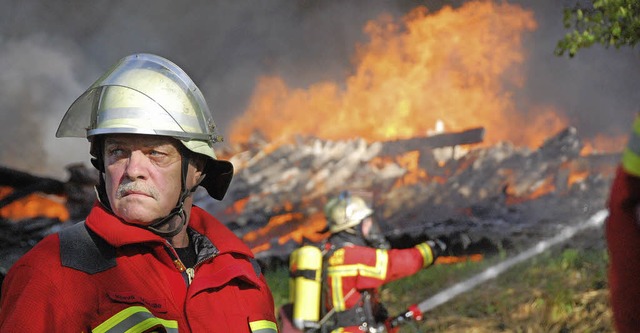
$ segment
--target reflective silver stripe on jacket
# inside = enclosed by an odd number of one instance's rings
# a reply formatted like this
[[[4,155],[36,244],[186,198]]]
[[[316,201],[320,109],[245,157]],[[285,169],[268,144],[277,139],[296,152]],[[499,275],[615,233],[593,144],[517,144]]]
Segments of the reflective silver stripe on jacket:
[[[93,329],[92,332],[97,333],[145,332],[149,329],[163,327],[166,332],[178,333],[178,323],[174,320],[167,320],[155,317],[149,310],[141,306],[132,306],[119,312],[102,323]]]
[[[273,322],[268,320],[257,320],[259,321],[254,321],[249,323],[250,327],[252,333],[277,333],[277,327],[276,323]]]

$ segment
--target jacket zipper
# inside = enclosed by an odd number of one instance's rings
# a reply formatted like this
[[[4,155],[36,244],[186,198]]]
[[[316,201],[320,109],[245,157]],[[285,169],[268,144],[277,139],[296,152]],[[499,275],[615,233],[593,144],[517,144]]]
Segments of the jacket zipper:
[[[183,278],[186,276],[185,282],[188,288],[191,283],[195,274],[195,272],[192,268],[188,268],[184,265],[175,251],[175,250],[167,240],[166,245],[166,250],[170,257],[175,268],[182,274],[183,274]],[[191,272],[188,271],[191,270]]]
[[[195,269],[193,268],[187,268],[186,271],[186,273],[188,277],[188,284],[190,285],[192,282],[195,275]]]
[[[215,255],[212,255],[205,258],[195,263],[193,267],[191,268],[187,268],[186,271],[187,277],[188,275],[189,285],[190,285],[193,280],[195,276],[195,269],[203,262],[214,256]]]
[[[172,258],[173,263],[175,268],[181,273],[186,274],[187,277],[186,282],[188,287],[191,284],[195,276],[195,268],[205,261],[211,258],[216,255],[213,254],[199,261],[191,268],[187,268],[182,262],[177,255],[177,254],[171,245],[167,241],[167,247],[169,250],[168,252]]]

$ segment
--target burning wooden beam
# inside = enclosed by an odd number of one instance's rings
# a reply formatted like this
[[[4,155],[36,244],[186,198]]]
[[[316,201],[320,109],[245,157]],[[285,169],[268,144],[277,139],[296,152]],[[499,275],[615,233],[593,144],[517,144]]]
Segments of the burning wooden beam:
[[[64,193],[64,183],[60,181],[51,178],[35,176],[25,172],[0,166],[0,186],[5,186],[13,188],[13,192],[6,196],[0,200],[0,208],[1,208],[34,192],[40,192],[48,194],[57,194],[59,195]]]
[[[459,132],[450,132],[429,136],[390,141],[384,142],[383,147],[378,156],[396,156],[404,152],[416,150],[421,151],[439,148],[480,143],[484,140],[485,129],[483,127],[479,127]]]
[[[37,176],[21,171],[2,166],[0,166],[0,188],[3,188],[5,193],[8,192],[4,197],[0,196],[0,209],[5,208],[15,202],[29,199],[35,194],[55,195],[60,197],[59,201],[63,202],[69,214],[63,214],[69,219],[76,221],[84,218],[88,213],[95,200],[95,192],[93,188],[97,182],[97,172],[93,169],[88,169],[82,164],[71,164],[66,167],[69,174],[69,179],[65,182],[51,178]],[[42,216],[49,216],[45,214]]]

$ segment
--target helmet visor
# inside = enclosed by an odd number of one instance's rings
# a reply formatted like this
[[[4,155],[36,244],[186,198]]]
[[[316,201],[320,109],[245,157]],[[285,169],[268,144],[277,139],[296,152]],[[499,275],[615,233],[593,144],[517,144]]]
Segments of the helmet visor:
[[[221,141],[221,137],[215,133],[215,124],[202,94],[193,81],[175,64],[161,57],[149,54],[136,54],[124,58],[108,71],[71,105],[61,122],[56,134],[57,137],[88,137],[101,134],[120,133],[146,134],[171,136],[184,141],[195,140],[206,141],[210,143]]]

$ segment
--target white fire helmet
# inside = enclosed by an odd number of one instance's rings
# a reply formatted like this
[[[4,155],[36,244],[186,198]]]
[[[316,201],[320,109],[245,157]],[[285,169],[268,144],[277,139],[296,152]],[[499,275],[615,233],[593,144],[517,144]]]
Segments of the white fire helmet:
[[[204,172],[206,176],[201,184],[211,196],[219,200],[223,198],[233,175],[233,166],[229,161],[218,160],[213,148],[214,143],[222,141],[222,137],[218,134],[210,111],[200,90],[185,72],[171,61],[156,55],[142,53],[128,56],[123,58],[92,85],[70,106],[63,118],[56,133],[57,137],[86,137],[93,143],[92,137],[99,135],[121,133],[169,136],[178,139],[188,150],[208,157]],[[92,143],[91,154],[99,158],[96,148]]]
[[[372,215],[373,211],[366,203],[365,200],[358,196],[352,196],[347,192],[331,199],[329,201],[324,208],[324,213],[328,224],[328,228],[331,233],[339,232],[360,224],[363,219]]]

